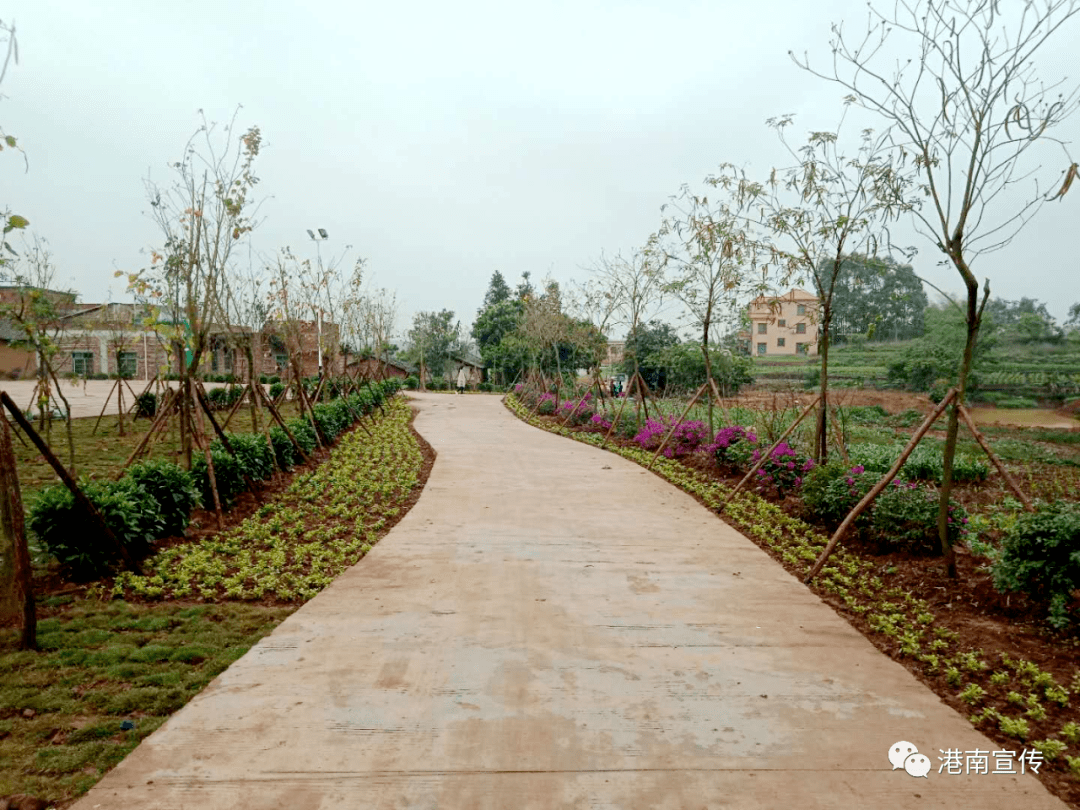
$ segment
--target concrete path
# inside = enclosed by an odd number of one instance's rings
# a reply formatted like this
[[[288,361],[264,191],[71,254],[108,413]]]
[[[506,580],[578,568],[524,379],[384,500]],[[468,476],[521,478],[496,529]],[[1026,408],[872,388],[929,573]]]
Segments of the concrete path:
[[[117,399],[112,391],[115,380],[100,380],[74,381],[62,379],[60,383],[62,392],[71,407],[73,417],[98,417],[108,400],[106,414],[115,416],[117,411]],[[6,391],[17,405],[36,411],[37,405],[32,401],[36,384],[34,379],[16,381],[0,380],[0,390]],[[140,394],[147,386],[147,380],[129,380],[130,387],[124,386],[124,399],[125,409],[130,411],[132,403],[131,391]],[[206,383],[206,388],[225,387],[220,383]],[[179,383],[166,383],[175,388]]]
[[[366,558],[281,625],[158,730],[74,807],[95,808],[327,808],[780,808],[1026,808],[1063,808],[1032,776],[938,774],[939,749],[995,751],[997,747],[871,644],[749,541],[677,489],[617,456],[528,427],[506,412],[497,397],[419,394],[417,428],[440,454],[425,491],[414,508]],[[928,756],[933,769],[926,780],[890,768],[888,750],[903,739]]]

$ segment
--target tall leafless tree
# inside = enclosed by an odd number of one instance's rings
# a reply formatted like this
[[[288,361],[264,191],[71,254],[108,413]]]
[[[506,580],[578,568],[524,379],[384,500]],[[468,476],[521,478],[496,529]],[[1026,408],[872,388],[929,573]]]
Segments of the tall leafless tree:
[[[1080,0],[1030,0],[1021,4],[987,0],[899,0],[888,15],[871,7],[866,34],[856,42],[849,41],[839,24],[832,25],[832,66],[827,72],[810,66],[809,58],[791,56],[798,66],[849,91],[847,99],[886,120],[889,146],[901,167],[910,160],[917,171],[911,215],[917,231],[932,242],[959,274],[968,295],[962,308],[968,329],[958,372],[958,394],[950,411],[944,455],[938,522],[940,544],[951,576],[956,576],[955,558],[948,535],[948,503],[951,493],[960,408],[964,402],[973,354],[990,288],[987,278],[981,303],[973,264],[979,255],[1006,246],[1047,200],[1062,197],[1079,169],[1053,131],[1077,109],[1080,86],[1057,92],[1064,80],[1045,86],[1038,78],[1034,60],[1040,50],[1080,11]],[[1039,180],[1048,176],[1039,166],[1022,161],[1033,147],[1057,143],[1067,168],[1058,177],[1059,191],[1050,198]],[[1030,195],[1014,203],[1015,186],[1032,179]]]

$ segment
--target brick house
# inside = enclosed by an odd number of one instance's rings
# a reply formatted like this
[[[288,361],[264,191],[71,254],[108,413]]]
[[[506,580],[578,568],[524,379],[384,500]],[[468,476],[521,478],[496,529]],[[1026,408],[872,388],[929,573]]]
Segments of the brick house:
[[[744,331],[738,334],[752,355],[759,356],[777,355],[786,356],[817,354],[818,339],[817,318],[819,302],[817,296],[798,288],[794,288],[782,296],[758,296],[747,306],[751,324],[749,332]]]
[[[418,370],[414,367],[394,359],[384,361],[378,358],[369,356],[349,361],[347,370],[350,375],[358,375],[362,379],[377,379],[382,375],[404,379],[410,375],[418,375]]]
[[[55,296],[62,313],[54,326],[59,350],[53,363],[57,376],[72,375],[83,377],[100,374],[114,375],[121,372],[135,379],[149,379],[161,369],[171,366],[164,329],[145,324],[145,309],[133,303],[76,304],[74,293],[45,291]],[[250,328],[222,326],[211,329],[208,347],[201,359],[200,371],[205,374],[235,374],[240,380],[247,377],[247,362],[242,343],[252,339],[256,374],[281,375],[287,363],[287,336],[299,341],[301,373],[305,376],[316,376],[319,371],[321,331],[323,367],[333,374],[339,372],[343,364],[339,357],[339,327],[331,322],[295,321],[289,327],[279,322],[270,322],[255,336]],[[13,320],[0,319],[0,375],[28,377],[37,373],[36,352],[17,346],[22,334]],[[0,304],[17,304],[24,288],[9,286],[0,288]]]

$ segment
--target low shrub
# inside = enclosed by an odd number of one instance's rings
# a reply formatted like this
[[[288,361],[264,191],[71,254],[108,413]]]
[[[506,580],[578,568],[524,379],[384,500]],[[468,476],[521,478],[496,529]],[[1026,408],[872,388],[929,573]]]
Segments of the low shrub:
[[[1040,508],[1036,513],[1022,513],[1003,539],[1001,553],[992,570],[995,587],[1000,591],[1021,591],[1045,605],[1048,611],[1048,621],[1055,629],[1067,629],[1076,619],[1076,605],[1071,603],[1073,593],[1080,588],[1080,503],[1057,502]]]
[[[286,422],[286,424],[296,440],[298,445],[308,454],[313,453],[317,445],[317,439],[315,431],[311,423],[305,419],[295,418]]]
[[[74,497],[66,487],[53,486],[45,488],[29,510],[27,526],[49,552],[78,580],[92,579],[105,573],[116,560],[117,552],[97,532],[87,529],[87,515],[76,506]],[[84,481],[79,484],[87,498],[97,509],[114,536],[139,557],[147,552],[151,541],[162,534],[164,523],[158,501],[133,479],[125,477],[115,482]]]
[[[297,464],[301,460],[292,442],[280,426],[275,426],[270,430],[270,434],[277,462],[281,469],[288,470]]]
[[[478,390],[482,392],[493,392],[493,387],[492,383],[488,382],[481,382],[478,386]]]
[[[794,449],[787,442],[780,442],[769,454],[766,460],[757,471],[757,479],[756,484],[759,490],[775,490],[778,497],[782,498],[802,485],[802,476],[813,469],[814,463],[812,459],[800,457]],[[762,450],[755,448],[750,457],[751,466],[760,459]]]
[[[588,423],[594,413],[594,404],[592,394],[587,392],[584,397],[576,396],[567,398],[561,405],[559,411],[560,420],[568,419],[567,425],[582,425]]]
[[[865,469],[860,466],[850,468],[840,460],[834,459],[809,471],[804,478],[800,492],[805,517],[825,524],[830,530],[834,530],[873,486],[875,482],[872,477],[863,475]],[[868,525],[870,519],[867,515],[859,518],[854,529],[860,530]]]
[[[260,434],[234,434],[227,434],[231,446],[240,462],[240,469],[255,481],[266,480],[273,476],[275,462],[270,448],[267,444],[265,437]],[[226,452],[224,446],[218,439],[211,444],[211,450]]]
[[[133,465],[127,470],[126,475],[147,491],[157,501],[162,524],[160,538],[183,534],[188,524],[192,509],[201,505],[200,496],[195,480],[191,474],[175,463],[162,460],[150,460]]]
[[[158,400],[157,395],[153,392],[148,391],[137,396],[135,401],[136,409],[135,417],[152,418],[157,414]]]
[[[269,394],[271,398],[276,400],[285,390],[285,385],[279,381],[270,383]]]
[[[674,430],[663,451],[663,455],[668,458],[681,457],[694,451],[708,440],[708,429],[704,422],[698,420],[678,422],[676,416],[669,416],[662,419],[647,419],[644,425],[633,438],[645,450],[655,450],[674,425]]]
[[[940,545],[938,530],[939,497],[936,492],[922,488],[915,482],[905,483],[894,479],[893,484],[887,487],[873,503],[871,511],[871,525],[877,544],[885,550],[903,550],[915,553],[938,552]],[[967,537],[968,515],[961,505],[950,503],[948,517],[950,541],[954,545],[963,543]]]
[[[407,389],[412,390],[416,390],[419,386],[419,378],[415,375],[408,375],[404,380],[404,384]]]
[[[215,440],[211,446],[211,454],[217,491],[222,508],[229,508],[235,501],[236,496],[247,488],[240,463],[222,447],[219,441]],[[198,486],[202,502],[209,508],[214,508],[214,497],[210,482],[208,466],[204,452],[193,453],[191,472]]]
[[[555,411],[555,395],[551,393],[545,392],[539,396],[538,402],[535,407],[538,414],[543,415],[552,415]]]
[[[748,466],[748,462],[755,449],[758,440],[756,434],[740,426],[730,426],[722,429],[716,434],[713,442],[709,447],[719,465],[733,470],[737,470]]]

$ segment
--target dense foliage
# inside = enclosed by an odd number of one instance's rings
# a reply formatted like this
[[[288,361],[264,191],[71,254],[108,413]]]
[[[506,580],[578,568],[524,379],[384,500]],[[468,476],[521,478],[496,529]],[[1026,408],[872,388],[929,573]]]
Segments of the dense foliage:
[[[1080,504],[1060,502],[1045,506],[1033,514],[1023,513],[1006,535],[1000,556],[993,568],[995,586],[1002,590],[1022,591],[1047,606],[1050,624],[1062,630],[1077,620],[1073,594],[1080,589]]]

